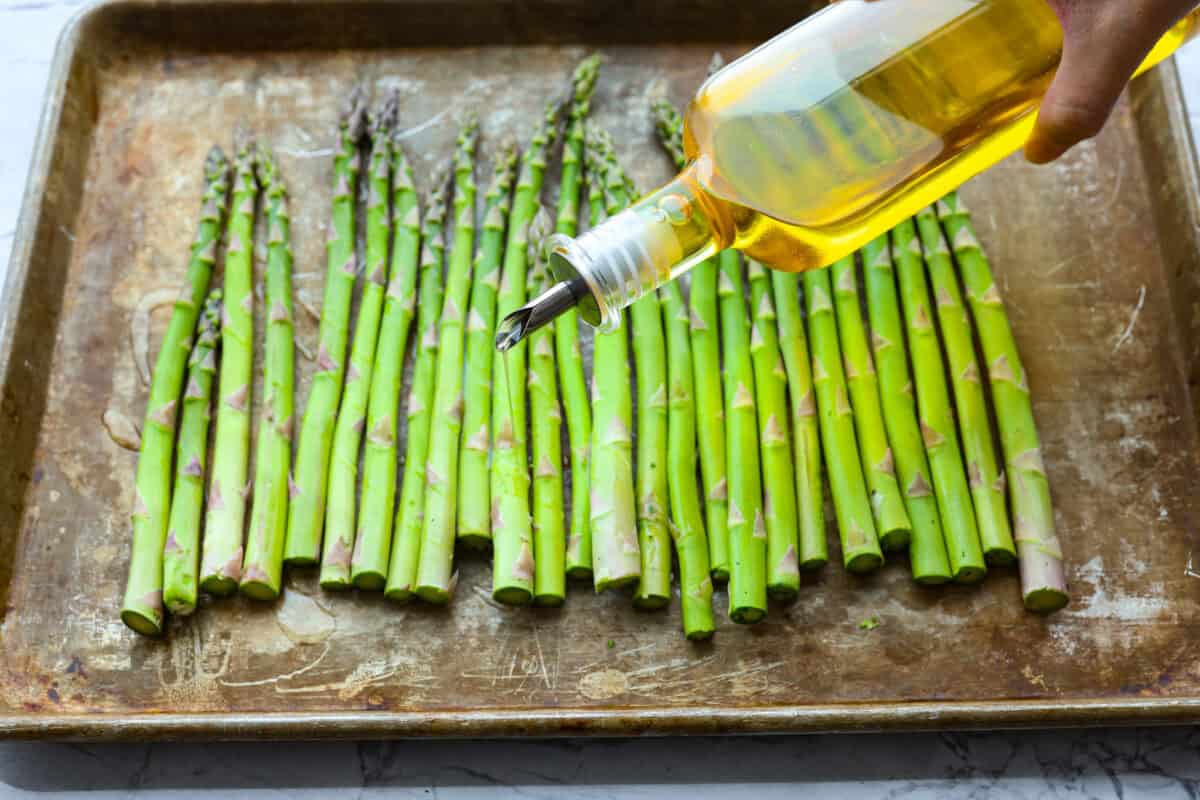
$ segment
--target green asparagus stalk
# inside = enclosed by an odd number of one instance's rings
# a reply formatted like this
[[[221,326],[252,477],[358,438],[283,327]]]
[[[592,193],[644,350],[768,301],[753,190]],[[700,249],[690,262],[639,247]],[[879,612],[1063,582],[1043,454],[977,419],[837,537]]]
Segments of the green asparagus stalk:
[[[864,573],[877,569],[883,561],[859,455],[834,312],[829,268],[803,273],[803,284],[807,315],[809,341],[811,345],[813,387],[816,397],[821,438],[838,525],[844,566],[849,572]]]
[[[555,320],[555,349],[568,434],[571,472],[571,507],[565,564],[567,575],[579,579],[592,579],[592,552],[589,519],[589,484],[591,432],[591,411],[579,338],[578,313],[572,308]],[[598,55],[591,55],[578,65],[573,76],[572,102],[569,108],[563,149],[556,232],[572,236],[577,234],[584,155],[585,122],[590,106],[590,99],[598,76],[600,60]]]
[[[808,343],[799,301],[799,277],[795,274],[772,270],[771,275],[775,298],[780,344],[788,380],[798,514],[799,569],[812,570],[825,566],[828,560],[824,509],[820,441]]]
[[[387,579],[393,532],[393,511],[396,500],[398,411],[405,355],[416,304],[416,287],[420,242],[420,210],[411,167],[400,144],[399,129],[394,129],[392,146],[392,225],[394,233],[390,272],[371,380],[364,447],[361,507],[356,543],[351,565],[351,577],[357,588],[374,591],[384,588]]]
[[[217,398],[216,431],[200,573],[200,589],[215,594],[230,594],[237,588],[242,566],[245,507],[250,488],[248,476],[254,333],[253,317],[252,260],[255,208],[259,186],[254,173],[255,156],[252,144],[248,143],[239,148],[228,229],[224,270],[222,342],[222,361]]]
[[[664,607],[670,602],[671,580],[671,549],[668,528],[668,481],[667,476],[668,424],[668,394],[665,343],[660,305],[656,293],[648,293],[634,303],[629,310],[636,376],[636,416],[637,426],[636,463],[637,521],[640,558],[640,577],[634,596],[635,607],[650,610]],[[616,205],[628,202],[628,180],[605,133],[598,137],[606,157],[606,192]]]
[[[494,353],[492,370],[496,381],[492,402],[493,462],[490,478],[493,548],[493,598],[499,602],[511,605],[525,605],[533,599],[535,573],[526,428],[527,343],[523,342],[505,353]],[[546,167],[545,152],[557,129],[560,102],[552,100],[546,104],[543,119],[522,156],[508,229],[498,300],[498,317],[504,317],[524,304],[527,296],[529,243],[529,228],[537,210]]]
[[[417,578],[416,594],[428,602],[443,604],[449,600],[455,585],[452,573],[457,503],[458,457],[463,408],[463,372],[464,320],[468,303],[475,242],[476,215],[475,152],[478,140],[478,120],[472,114],[466,120],[459,134],[455,159],[454,238],[448,261],[443,304],[438,330],[439,344],[426,476],[426,495]]]
[[[1031,403],[1027,377],[991,269],[971,226],[969,213],[956,194],[947,195],[936,208],[955,253],[986,361],[1009,482],[1024,602],[1030,610],[1048,613],[1063,607],[1069,601],[1059,541],[1056,534],[1049,490]]]
[[[292,275],[291,226],[285,186],[276,161],[269,152],[259,151],[260,176],[266,201],[265,211],[267,234],[266,304],[268,311],[264,357],[264,386],[263,415],[259,424],[253,499],[240,591],[254,599],[269,600],[278,596],[281,588],[283,548],[286,535],[288,504],[288,479],[291,457],[291,441],[293,422],[294,358],[294,308],[292,294]]]
[[[705,493],[710,566],[715,579],[727,580],[729,576],[728,492],[723,402],[721,384],[720,353],[717,290],[717,258],[710,258],[693,268],[690,279],[691,327],[691,344],[696,386],[695,398],[702,481]],[[676,108],[665,100],[658,100],[652,107],[660,142],[680,170],[685,164],[682,140],[682,118]]]
[[[133,511],[131,515],[132,541],[129,573],[121,613],[122,621],[134,631],[147,635],[161,634],[163,619],[163,589],[162,556],[168,528],[172,460],[174,449],[176,412],[196,322],[209,287],[228,196],[229,164],[219,148],[214,147],[207,155],[204,167],[205,187],[199,221],[188,265],[188,280],[175,307],[156,362],[150,389],[138,460]]]
[[[976,357],[973,334],[945,237],[933,208],[927,207],[915,216],[924,249],[954,390],[954,399],[980,540],[987,563],[1001,566],[1014,564],[1017,558],[1006,507],[1004,481],[998,468],[980,369]],[[964,247],[969,246],[964,235]]]
[[[179,430],[179,443],[176,461],[174,490],[171,500],[168,532],[162,554],[163,574],[163,601],[171,614],[184,615],[194,612],[197,600],[200,545],[199,537],[204,497],[204,476],[207,454],[213,377],[216,371],[216,353],[220,338],[221,289],[212,289],[200,318],[196,342],[188,361],[187,381]]]
[[[333,435],[344,375],[351,302],[358,269],[355,251],[355,221],[357,182],[360,166],[358,147],[365,124],[365,102],[361,90],[355,89],[340,123],[339,145],[334,157],[334,188],[327,253],[327,268],[318,337],[317,371],[313,377],[297,444],[284,559],[286,564],[315,565],[320,555],[325,512],[327,479]]]
[[[692,356],[690,344],[690,319],[679,282],[669,282],[660,289],[667,347],[668,395],[668,442],[667,465],[670,507],[670,529],[678,559],[682,622],[685,635],[690,641],[711,638],[715,630],[712,602],[713,587],[710,575],[708,545],[696,482],[696,455],[697,447]]]
[[[365,277],[334,434],[328,472],[325,532],[319,581],[323,589],[345,589],[351,587],[351,563],[355,547],[356,495],[359,456],[388,274],[388,248],[390,231],[389,198],[392,138],[396,114],[396,100],[392,95],[369,122],[371,146],[365,178],[368,189],[365,225]]]
[[[914,374],[920,424],[939,507],[952,576],[957,582],[967,583],[982,580],[986,571],[948,394],[941,349],[929,307],[925,268],[915,227],[910,219],[892,229],[892,243]]]
[[[428,453],[438,345],[437,322],[443,299],[444,233],[449,176],[445,170],[439,170],[432,181],[422,236],[417,332],[420,337],[417,342],[412,381],[407,406],[407,436],[399,502],[395,514],[394,530],[385,595],[394,601],[405,602],[413,598],[419,559],[424,511],[426,465]]]
[[[936,498],[933,491],[931,474],[918,421],[895,282],[893,261],[888,242],[888,235],[884,234],[866,245],[862,252],[873,347],[883,405],[883,415],[912,529],[909,549],[911,570],[916,581],[923,584],[937,584],[949,581],[951,576]]]
[[[734,622],[750,624],[760,621],[766,616],[766,589],[767,535],[762,505],[758,429],[753,364],[750,348],[749,323],[745,305],[740,254],[735,251],[724,251],[718,258],[720,272],[718,290],[724,371],[724,402],[727,410],[726,437],[728,460],[729,506],[728,516],[730,543],[729,613]]]
[[[515,145],[508,143],[497,156],[495,174],[485,197],[484,220],[471,295],[466,332],[467,364],[464,395],[463,430],[459,460],[458,539],[469,546],[483,548],[491,541],[490,514],[490,480],[488,472],[492,394],[492,361],[497,297],[514,170],[517,157]]]
[[[787,405],[787,375],[780,349],[776,320],[777,316],[766,268],[750,259],[747,268],[750,286],[753,317],[750,348],[755,380],[764,501],[763,505],[767,537],[766,576],[768,594],[789,600],[798,593],[800,584],[795,479],[796,473],[792,456]]]
[[[867,334],[861,312],[855,261],[852,256],[838,261],[830,267],[834,291],[834,303],[840,342],[865,479],[870,492],[877,531],[882,549],[886,551],[904,550],[908,546],[911,536],[911,526],[896,478],[893,452],[889,446],[880,400],[877,377],[867,341]]]
[[[532,441],[533,486],[534,600],[536,605],[557,606],[565,602],[565,564],[566,534],[564,526],[563,487],[561,440],[562,414],[559,404],[554,355],[553,329],[547,327],[534,332],[530,337],[528,384]],[[547,213],[543,209],[538,211],[529,229],[529,259],[534,265],[529,277],[530,292],[537,293],[553,284],[548,261],[540,245],[553,229]]]
[[[615,330],[595,335],[593,355],[592,404],[593,419],[590,476],[590,526],[592,538],[594,588],[597,592],[624,587],[640,580],[641,563],[633,471],[631,375],[629,369],[626,318],[623,313],[621,323]],[[606,172],[606,144],[602,131],[589,124],[586,138],[587,178],[591,192],[603,198],[607,214],[618,214],[629,201],[619,176],[611,183]]]
[[[630,311],[637,389],[637,422],[636,489],[638,493],[638,521],[641,576],[634,598],[635,606],[645,609],[663,608],[670,602],[671,582],[671,547],[668,529],[668,484],[667,473],[668,441],[668,394],[665,343],[660,307],[656,293],[649,293],[634,303]]]

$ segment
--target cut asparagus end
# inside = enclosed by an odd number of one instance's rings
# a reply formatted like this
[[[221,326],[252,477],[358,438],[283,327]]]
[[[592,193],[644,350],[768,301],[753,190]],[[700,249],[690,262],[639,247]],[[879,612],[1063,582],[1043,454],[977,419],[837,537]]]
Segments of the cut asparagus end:
[[[1032,591],[1024,596],[1024,605],[1028,610],[1039,613],[1052,613],[1068,605],[1068,594],[1064,591],[1052,588],[1041,588]]]
[[[200,589],[213,595],[226,596],[231,595],[237,590],[238,586],[237,580],[223,575],[211,575],[202,579],[200,583]]]
[[[387,576],[382,571],[370,570],[367,570],[357,573],[353,577],[353,585],[360,590],[376,592],[381,591],[385,588]]]
[[[541,607],[559,607],[563,605],[565,601],[565,596],[555,593],[553,594],[538,594],[533,597],[533,605]]]
[[[494,600],[505,605],[516,606],[520,606],[529,605],[533,598],[532,593],[525,588],[514,586],[504,586],[494,590],[493,595]]]
[[[865,552],[850,557],[845,564],[845,569],[849,572],[859,574],[871,572],[878,569],[883,563],[883,559],[879,554],[872,552]]]
[[[736,624],[750,625],[759,623],[766,618],[766,611],[761,608],[753,606],[735,607],[730,609],[730,617]]]
[[[595,590],[597,593],[611,590],[620,590],[636,584],[640,579],[639,575],[634,574],[607,579],[602,579],[595,582]]]
[[[785,583],[768,583],[767,588],[767,593],[772,599],[785,602],[793,600],[800,594],[796,586]]]
[[[277,599],[280,593],[267,581],[254,579],[252,580],[245,580],[239,585],[239,589],[242,594],[254,600],[261,601],[269,601]]]
[[[983,580],[987,573],[985,568],[967,565],[963,567],[956,572],[953,578],[955,583],[964,584],[973,584],[978,583]]]
[[[574,566],[567,569],[566,574],[569,579],[576,580],[584,580],[591,581],[593,578],[593,571],[591,568],[582,566]]]
[[[883,550],[887,552],[894,552],[906,550],[910,544],[911,538],[911,531],[908,529],[896,529],[885,532],[880,538],[880,545]]]
[[[127,607],[121,611],[121,618],[125,625],[137,633],[147,636],[158,636],[162,634],[162,614],[156,610],[146,607],[141,608]]]
[[[452,595],[446,588],[439,586],[419,586],[416,590],[416,596],[429,603],[437,605],[444,605],[448,603]]]
[[[821,556],[814,556],[799,562],[799,568],[801,572],[811,572],[819,570],[826,566],[828,562],[827,557]]]
[[[997,547],[988,548],[984,553],[987,564],[991,566],[1002,567],[1014,566],[1018,560],[1014,553],[1005,547]]]
[[[320,587],[324,590],[331,591],[344,591],[353,588],[353,584],[349,576],[348,572],[339,572],[332,574],[324,574],[320,577],[319,582]]]
[[[633,603],[634,607],[640,610],[648,611],[659,610],[666,607],[670,601],[669,597],[658,594],[652,594],[642,595],[640,594],[634,598]]]
[[[415,595],[411,588],[404,587],[390,589],[384,592],[384,596],[389,600],[398,603],[409,603],[414,599]]]
[[[483,551],[488,549],[492,542],[492,537],[487,533],[477,531],[475,532],[459,532],[455,543],[465,546],[467,549],[475,551]]]

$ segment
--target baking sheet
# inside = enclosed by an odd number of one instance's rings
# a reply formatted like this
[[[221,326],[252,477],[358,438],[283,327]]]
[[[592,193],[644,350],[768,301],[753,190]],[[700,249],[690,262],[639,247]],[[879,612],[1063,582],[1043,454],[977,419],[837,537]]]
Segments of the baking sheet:
[[[450,607],[395,606],[372,594],[322,594],[311,572],[292,571],[282,601],[265,605],[237,598],[212,602],[157,641],[135,636],[116,618],[126,569],[135,454],[115,446],[99,421],[108,408],[140,420],[146,396],[131,351],[130,321],[147,294],[179,285],[201,190],[200,161],[213,141],[228,148],[237,125],[273,143],[292,191],[298,298],[319,299],[337,100],[356,82],[400,92],[405,141],[421,187],[450,149],[460,114],[473,107],[484,121],[480,184],[504,135],[526,139],[547,95],[561,88],[577,59],[596,48],[607,58],[593,106],[641,186],[669,177],[654,139],[646,101],[659,90],[682,102],[701,78],[714,48],[733,56],[792,22],[802,11],[780,2],[591,5],[583,0],[406,0],[396,3],[184,2],[102,4],[78,20],[61,41],[0,324],[0,736],[106,738],[699,733],[1195,721],[1200,710],[1200,644],[1196,635],[1200,563],[1192,563],[1199,509],[1195,388],[1200,340],[1196,174],[1174,72],[1169,64],[1137,82],[1102,136],[1049,169],[1007,160],[963,190],[1011,311],[1032,387],[1074,602],[1049,619],[1022,611],[1016,572],[995,569],[981,588],[914,586],[902,560],[865,579],[843,572],[831,526],[831,566],[807,580],[796,604],[773,607],[765,624],[746,629],[720,619],[715,642],[696,645],[682,639],[677,613],[637,613],[625,598],[576,585],[564,609],[504,609],[488,599],[489,570],[477,557],[463,556],[458,596]],[[300,313],[297,340],[314,350],[315,320]],[[297,403],[302,407],[313,362],[300,355]],[[165,308],[150,318],[156,333],[165,325]],[[857,627],[868,616],[883,623],[869,632]]]

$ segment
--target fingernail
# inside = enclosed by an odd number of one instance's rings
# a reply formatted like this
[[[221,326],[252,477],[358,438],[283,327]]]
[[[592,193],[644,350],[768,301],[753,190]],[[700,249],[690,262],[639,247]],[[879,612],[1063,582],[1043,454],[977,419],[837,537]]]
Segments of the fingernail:
[[[1048,163],[1060,157],[1068,148],[1054,141],[1045,135],[1039,130],[1035,129],[1025,142],[1024,149],[1024,156],[1028,162],[1039,165]]]

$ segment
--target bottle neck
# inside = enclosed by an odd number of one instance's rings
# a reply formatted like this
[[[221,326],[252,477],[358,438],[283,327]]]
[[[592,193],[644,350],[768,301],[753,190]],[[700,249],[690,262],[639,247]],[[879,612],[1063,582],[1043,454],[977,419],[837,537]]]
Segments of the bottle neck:
[[[549,244],[552,269],[558,281],[586,285],[590,295],[579,302],[578,311],[585,321],[602,330],[611,330],[619,324],[622,310],[640,297],[684,273],[696,264],[717,253],[727,242],[713,210],[710,197],[705,194],[695,179],[694,163],[668,184],[575,239],[558,235],[551,237]]]

